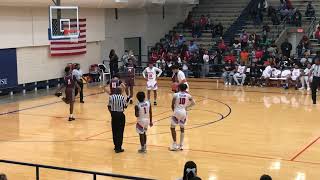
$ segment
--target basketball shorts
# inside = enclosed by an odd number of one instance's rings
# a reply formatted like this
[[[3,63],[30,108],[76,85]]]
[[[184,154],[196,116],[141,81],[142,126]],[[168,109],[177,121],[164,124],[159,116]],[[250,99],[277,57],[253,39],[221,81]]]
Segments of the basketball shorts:
[[[158,88],[157,81],[147,81],[147,90],[157,90]]]
[[[171,127],[180,126],[182,128],[184,128],[185,125],[187,120],[187,112],[184,110],[175,110],[172,117],[171,118]]]
[[[66,88],[65,91],[65,96],[66,94],[65,101],[68,105],[69,103],[70,105],[70,103],[75,101],[75,92],[73,88]]]
[[[294,82],[295,81],[298,79],[298,76],[291,76],[291,78]]]
[[[126,86],[130,87],[135,86],[135,82],[134,78],[128,77],[125,82],[126,84]]]
[[[146,133],[149,125],[150,121],[149,119],[141,119],[140,121],[139,119],[136,125],[136,131],[138,134],[142,134]]]

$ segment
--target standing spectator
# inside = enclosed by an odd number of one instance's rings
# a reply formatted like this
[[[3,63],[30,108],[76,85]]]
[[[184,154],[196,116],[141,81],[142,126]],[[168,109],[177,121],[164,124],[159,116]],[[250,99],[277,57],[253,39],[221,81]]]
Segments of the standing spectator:
[[[223,34],[223,27],[220,21],[215,27],[215,35],[217,35],[221,37]]]
[[[235,64],[231,61],[227,61],[224,65],[222,77],[223,77],[225,85],[231,85],[232,83],[232,81],[235,69]]]
[[[191,40],[188,48],[189,52],[193,54],[199,51],[199,49],[196,43],[192,40]]]
[[[262,36],[263,42],[266,42],[267,39],[270,31],[270,26],[269,28],[268,24],[265,24],[262,28]]]
[[[78,86],[79,84],[80,89],[76,87],[75,90],[75,96],[77,96],[80,91],[80,103],[84,103],[83,98],[84,97],[83,94],[83,73],[81,69],[80,68],[80,64],[76,64],[75,67],[75,69],[73,69],[72,74],[76,79]]]
[[[248,64],[249,58],[249,54],[247,50],[246,49],[245,47],[240,53],[240,63],[244,62],[242,63],[247,64]]]
[[[295,9],[295,11],[293,15],[293,24],[298,27],[301,27],[302,25],[302,15],[298,9]]]
[[[311,86],[312,96],[313,104],[316,104],[316,96],[317,90],[320,84],[320,60],[318,59],[316,59],[315,62],[315,64],[313,64],[310,70],[309,76],[309,80],[310,80],[312,76],[312,81]]]
[[[315,8],[313,6],[311,1],[310,1],[307,6],[305,13],[305,16],[309,18],[307,19],[312,19],[310,18],[315,17]]]
[[[203,57],[204,64],[203,69],[204,77],[208,76],[209,75],[209,71],[210,65],[209,64],[210,58],[208,52],[208,50],[205,50]]]
[[[288,43],[288,39],[286,39],[281,45],[281,50],[283,55],[287,57],[290,57],[291,52],[292,48],[292,45],[289,41]]]
[[[202,14],[199,22],[200,28],[202,30],[204,30],[205,29],[208,23],[208,22],[207,18],[203,15]]]
[[[239,87],[241,85],[242,87],[244,83],[246,78],[246,67],[244,63],[245,62],[241,62],[241,64],[237,66],[236,71],[236,72],[233,77],[234,80]],[[241,84],[239,83],[238,78],[241,78]]]
[[[189,13],[184,23],[184,28],[192,28],[192,27],[194,23],[194,21],[191,13]]]
[[[119,59],[117,55],[116,54],[114,49],[113,48],[110,52],[109,56],[110,60],[110,66],[111,76],[116,75],[114,74],[118,73],[119,69],[118,71],[118,59]]]
[[[186,41],[183,35],[181,33],[179,36],[178,43],[178,47],[179,49],[182,48],[183,45]]]
[[[243,48],[247,47],[248,42],[249,38],[249,36],[245,30],[243,30],[242,34],[240,36],[241,43],[241,47]]]
[[[211,29],[213,27],[214,23],[213,19],[210,17],[210,14],[207,14],[207,25],[206,29]]]
[[[120,88],[117,88],[114,95],[113,93],[109,98],[108,109],[111,115],[111,122],[113,138],[114,146],[114,151],[117,153],[125,152],[123,148],[122,150],[123,136],[125,125],[125,117],[124,110],[127,106],[126,100],[124,96],[123,96]]]

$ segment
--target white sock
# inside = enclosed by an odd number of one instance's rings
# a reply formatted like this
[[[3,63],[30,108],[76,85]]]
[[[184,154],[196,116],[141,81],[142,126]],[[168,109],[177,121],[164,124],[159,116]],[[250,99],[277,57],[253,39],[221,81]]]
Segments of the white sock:
[[[184,139],[184,133],[180,133],[180,145],[183,145]]]
[[[69,114],[71,115],[68,117],[73,118],[73,114]]]

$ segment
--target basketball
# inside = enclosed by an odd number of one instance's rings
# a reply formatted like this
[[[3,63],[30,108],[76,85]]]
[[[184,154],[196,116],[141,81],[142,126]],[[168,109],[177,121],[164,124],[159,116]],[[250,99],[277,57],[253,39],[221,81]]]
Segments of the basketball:
[[[178,90],[179,83],[175,82],[171,84],[173,85],[170,87],[172,87],[172,91],[175,92],[179,91]]]

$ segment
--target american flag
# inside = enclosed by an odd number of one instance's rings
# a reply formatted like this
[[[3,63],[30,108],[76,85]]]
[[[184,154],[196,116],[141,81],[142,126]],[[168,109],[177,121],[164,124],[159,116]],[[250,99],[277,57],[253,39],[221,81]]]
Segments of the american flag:
[[[50,40],[50,55],[53,56],[68,56],[85,54],[86,52],[86,19],[79,19],[79,25],[80,35],[79,37],[75,39],[71,38],[59,39],[54,39]],[[70,19],[70,29],[75,31],[77,26],[76,22],[78,22],[74,19]],[[69,28],[69,25],[64,25],[65,28]]]

